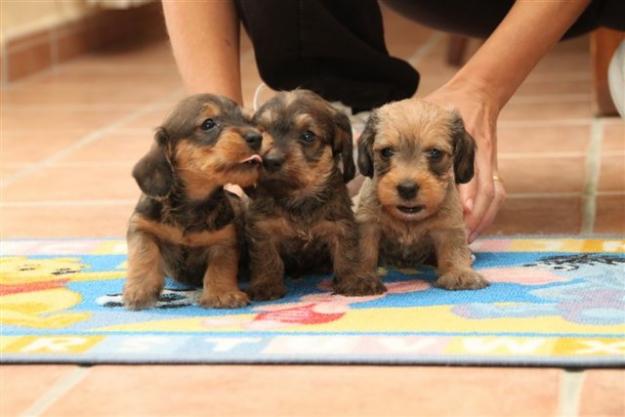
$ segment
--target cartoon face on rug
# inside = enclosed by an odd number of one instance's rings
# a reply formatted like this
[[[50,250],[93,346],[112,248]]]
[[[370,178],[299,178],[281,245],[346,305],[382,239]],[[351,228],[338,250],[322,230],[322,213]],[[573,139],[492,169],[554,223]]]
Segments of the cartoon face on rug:
[[[491,282],[510,282],[509,277],[515,277],[515,283],[542,287],[529,290],[528,294],[543,300],[543,303],[521,303],[501,305],[474,303],[454,307],[453,312],[460,316],[472,319],[519,317],[558,316],[570,322],[593,325],[625,324],[625,257],[599,254],[577,254],[552,256],[544,258],[535,263],[530,263],[517,268],[481,270]]]
[[[159,296],[153,307],[159,309],[170,309],[188,307],[197,304],[201,293],[201,291],[196,289],[164,289]],[[95,300],[97,304],[107,308],[118,307],[123,307],[123,299],[121,293],[103,295]]]
[[[421,280],[415,280],[386,283],[387,290],[386,294],[377,294],[365,296],[346,296],[339,294],[334,294],[332,290],[332,281],[324,280],[317,287],[325,292],[311,294],[303,296],[296,302],[266,305],[254,308],[255,314],[251,316],[229,316],[204,319],[204,324],[209,330],[222,327],[237,326],[249,330],[270,330],[301,326],[323,324],[333,322],[342,318],[349,312],[351,304],[368,302],[394,294],[402,294],[426,290],[432,286],[428,282]]]
[[[68,312],[61,312],[75,306],[81,302],[80,294],[68,289],[65,285],[69,282],[76,279],[84,279],[91,274],[82,272],[86,267],[79,259],[71,258],[49,258],[3,257],[0,262],[0,321],[2,325],[27,327],[32,328],[64,328],[89,318],[90,313]]]
[[[427,290],[432,285],[426,281],[417,279],[405,281],[391,282],[387,284],[388,293],[365,296],[351,297],[333,293],[332,280],[322,280],[316,288],[322,291],[302,296],[294,302],[264,305],[253,308],[254,315],[239,315],[212,317],[203,320],[203,325],[210,329],[235,326],[250,330],[267,330],[328,323],[341,319],[350,309],[350,305],[372,301],[393,294],[403,294]],[[169,288],[162,292],[155,307],[164,310],[174,309],[191,306],[197,304],[200,291],[192,289],[173,289]],[[96,303],[104,307],[113,308],[123,306],[121,294],[110,294],[97,298]],[[417,272],[413,270],[403,271],[411,274]],[[383,274],[387,273],[386,269],[380,268]]]

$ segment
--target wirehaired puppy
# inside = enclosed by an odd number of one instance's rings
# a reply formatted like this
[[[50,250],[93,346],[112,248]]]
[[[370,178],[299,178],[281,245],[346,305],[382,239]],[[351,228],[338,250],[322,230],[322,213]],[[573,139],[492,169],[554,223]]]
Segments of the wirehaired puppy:
[[[346,115],[336,110],[318,95],[306,90],[278,93],[254,114],[254,121],[263,133],[263,169],[257,190],[246,217],[246,234],[249,244],[251,279],[249,293],[254,300],[268,300],[282,297],[285,293],[284,273],[294,276],[306,273],[323,271],[325,266],[334,271],[334,291],[346,295],[368,295],[381,293],[386,289],[373,271],[364,272],[360,266],[358,247],[358,230],[345,183],[353,178],[355,171],[353,156],[351,125]]]
[[[436,257],[439,275],[436,285],[448,289],[479,289],[488,285],[487,281],[471,268],[471,255],[466,240],[463,215],[456,184],[470,181],[474,173],[475,142],[465,129],[462,119],[458,113],[421,100],[409,99],[385,105],[373,112],[359,141],[358,168],[367,178],[361,189],[356,215],[361,231],[361,249],[364,263],[369,270],[375,270],[378,264],[401,266],[413,266],[428,259],[432,254]]]
[[[260,173],[261,158],[258,153],[261,147],[262,135],[241,112],[236,103],[224,97],[205,94],[188,97],[180,102],[162,126],[157,129],[152,149],[134,166],[133,175],[143,193],[130,219],[127,235],[128,251],[128,275],[123,294],[124,305],[131,309],[147,308],[155,302],[162,291],[165,274],[184,283],[204,287],[199,302],[204,307],[232,308],[247,305],[248,296],[238,288],[237,277],[242,228],[242,213],[239,200],[222,188],[227,182],[247,187],[256,183]]]

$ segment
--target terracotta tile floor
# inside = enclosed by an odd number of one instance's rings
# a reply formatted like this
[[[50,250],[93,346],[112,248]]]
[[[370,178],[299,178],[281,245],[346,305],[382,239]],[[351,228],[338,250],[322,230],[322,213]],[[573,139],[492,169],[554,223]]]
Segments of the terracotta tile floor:
[[[195,415],[270,416],[305,415],[541,416],[545,415],[625,416],[625,371],[614,370],[570,371],[552,369],[328,366],[33,366],[1,366],[0,371],[0,415],[91,416]],[[150,145],[152,130],[183,92],[167,42],[125,46],[79,58],[54,71],[40,74],[2,89],[0,234],[1,238],[123,236],[125,224],[138,192],[129,174],[132,165]],[[499,124],[500,164],[510,195],[490,233],[521,234],[552,233],[561,234],[598,233],[625,234],[625,124],[621,119],[592,117],[591,108],[588,38],[582,38],[561,44],[541,62],[503,112]],[[441,85],[455,72],[444,64],[446,38],[385,11],[389,50],[422,70],[421,96]],[[244,40],[242,55],[243,89],[248,105],[259,79],[248,40]]]

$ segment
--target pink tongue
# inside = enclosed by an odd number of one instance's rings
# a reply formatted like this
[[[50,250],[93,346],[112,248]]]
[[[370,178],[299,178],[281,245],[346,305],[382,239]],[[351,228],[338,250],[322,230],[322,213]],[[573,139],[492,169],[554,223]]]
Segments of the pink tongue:
[[[262,163],[262,158],[258,155],[255,154],[241,161],[241,163],[247,163],[245,162],[255,161],[259,163]]]

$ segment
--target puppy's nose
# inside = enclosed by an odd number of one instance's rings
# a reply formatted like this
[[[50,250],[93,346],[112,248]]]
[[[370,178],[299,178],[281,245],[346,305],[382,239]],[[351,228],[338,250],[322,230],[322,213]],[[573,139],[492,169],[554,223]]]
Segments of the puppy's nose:
[[[279,152],[274,152],[266,155],[263,159],[263,164],[266,169],[271,172],[274,172],[279,170],[285,161],[285,157],[283,153]]]
[[[261,145],[262,140],[262,136],[259,132],[253,131],[249,131],[245,133],[244,132],[243,136],[248,145],[249,146],[254,150],[259,150]]]
[[[401,198],[408,200],[413,198],[417,195],[418,189],[417,184],[411,181],[403,181],[397,185],[397,191]]]

